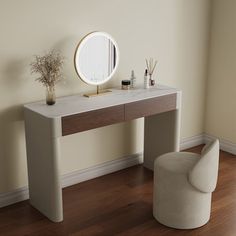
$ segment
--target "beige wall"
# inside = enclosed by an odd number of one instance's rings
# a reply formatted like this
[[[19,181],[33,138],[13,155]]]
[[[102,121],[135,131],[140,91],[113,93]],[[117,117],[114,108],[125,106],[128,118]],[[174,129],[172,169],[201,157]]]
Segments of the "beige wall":
[[[209,59],[209,77],[207,85],[206,125],[205,129],[208,134],[214,135],[229,141],[236,143],[236,24],[235,26],[236,18],[236,0],[214,0],[212,3],[212,16],[211,39]]]
[[[142,83],[143,73],[145,65],[144,58],[152,56],[159,60],[156,76],[158,82],[183,89],[182,137],[190,137],[202,133],[204,128],[204,102],[208,44],[209,13],[210,5],[208,0],[103,0],[97,1],[93,0],[73,0],[69,1],[63,0],[23,0],[19,1],[11,0],[1,0],[0,15],[1,42],[0,47],[0,192],[12,190],[27,185],[27,180],[24,129],[22,105],[29,102],[44,99],[45,92],[41,85],[34,81],[34,76],[29,74],[29,64],[34,54],[40,54],[47,50],[54,48],[60,49],[67,59],[65,69],[66,82],[57,86],[57,96],[68,95],[83,92],[92,88],[79,81],[74,70],[72,60],[75,47],[81,37],[91,31],[97,30],[109,32],[116,40],[119,46],[121,59],[118,71],[109,85],[119,85],[121,79],[128,78],[132,69],[134,69],[139,83]],[[120,124],[69,136],[61,139],[62,147],[62,172],[66,173],[134,153],[142,151],[142,136],[143,123],[141,119],[137,121],[125,124]]]

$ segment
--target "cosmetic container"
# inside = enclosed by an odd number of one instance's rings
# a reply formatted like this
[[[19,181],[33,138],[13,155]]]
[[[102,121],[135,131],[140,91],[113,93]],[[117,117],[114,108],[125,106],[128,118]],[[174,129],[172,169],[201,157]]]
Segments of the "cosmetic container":
[[[121,85],[122,83],[122,90],[129,90],[131,87],[131,81],[129,80],[122,80]]]

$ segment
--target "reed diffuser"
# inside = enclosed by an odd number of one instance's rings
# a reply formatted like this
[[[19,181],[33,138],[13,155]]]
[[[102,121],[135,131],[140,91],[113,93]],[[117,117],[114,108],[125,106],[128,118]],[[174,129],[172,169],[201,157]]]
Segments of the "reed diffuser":
[[[157,64],[157,60],[155,60],[155,63],[153,59],[153,58],[148,59],[150,60],[145,59],[148,73],[149,77],[149,81],[151,86],[154,86],[155,85],[155,81],[152,76],[153,76],[153,74]]]

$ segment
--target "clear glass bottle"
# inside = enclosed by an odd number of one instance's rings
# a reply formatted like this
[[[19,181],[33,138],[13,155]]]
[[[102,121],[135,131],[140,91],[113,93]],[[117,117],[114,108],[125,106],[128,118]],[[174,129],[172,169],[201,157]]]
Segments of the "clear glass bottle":
[[[144,75],[144,88],[147,89],[149,88],[149,80],[148,75],[148,71],[146,68]]]
[[[130,79],[131,83],[130,87],[131,85],[131,89],[134,89],[136,85],[136,78],[134,74],[134,70],[132,70],[131,73],[131,78]]]
[[[150,86],[154,86],[155,85],[155,81],[152,77],[152,74],[149,74]]]

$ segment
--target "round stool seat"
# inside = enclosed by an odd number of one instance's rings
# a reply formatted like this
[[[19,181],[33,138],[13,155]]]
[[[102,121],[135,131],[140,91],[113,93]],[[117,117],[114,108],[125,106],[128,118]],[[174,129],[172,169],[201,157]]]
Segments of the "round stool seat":
[[[161,156],[156,159],[154,165],[154,185],[153,208],[153,216],[161,223],[172,228],[183,229],[190,229],[199,227],[207,223],[210,217],[211,197],[211,193],[203,193],[190,184],[188,180],[188,173],[196,164],[200,158],[199,154],[184,152],[171,152],[173,153],[168,153]]]
[[[173,152],[169,153],[162,155],[156,159],[155,164],[155,166],[159,166],[156,168],[162,168],[167,172],[169,172],[179,174],[177,173],[182,174],[186,173],[187,174],[190,169],[194,166],[199,159],[200,157],[200,155],[198,154],[186,152]]]

